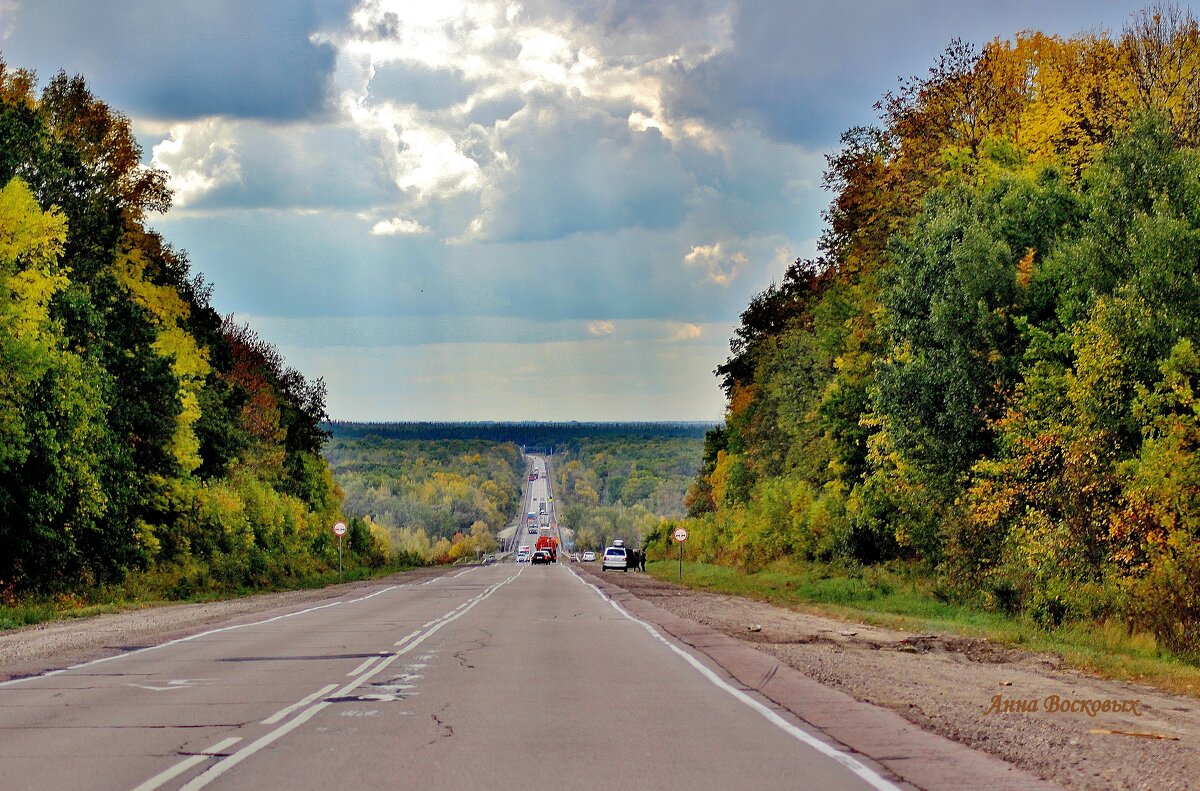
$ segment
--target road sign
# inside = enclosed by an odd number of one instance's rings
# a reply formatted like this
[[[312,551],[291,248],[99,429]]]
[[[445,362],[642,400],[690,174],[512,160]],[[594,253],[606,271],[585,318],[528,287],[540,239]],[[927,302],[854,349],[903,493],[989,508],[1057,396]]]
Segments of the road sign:
[[[340,576],[342,573],[342,537],[347,533],[347,527],[344,522],[338,521],[333,527],[333,532],[338,538],[339,572]]]
[[[681,527],[675,530],[673,536],[679,547],[679,578],[681,582],[682,580],[683,545],[688,536],[687,530]]]

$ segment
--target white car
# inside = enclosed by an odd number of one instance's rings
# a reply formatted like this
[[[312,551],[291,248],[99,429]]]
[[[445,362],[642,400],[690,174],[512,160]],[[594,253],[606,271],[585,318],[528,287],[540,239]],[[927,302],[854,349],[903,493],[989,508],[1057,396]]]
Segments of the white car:
[[[591,551],[586,551],[582,553],[582,561],[587,562],[594,562],[596,558],[595,552]]]
[[[619,569],[623,571],[628,571],[628,557],[626,549],[620,546],[609,546],[604,551],[604,555],[601,567],[602,571],[609,569]]]

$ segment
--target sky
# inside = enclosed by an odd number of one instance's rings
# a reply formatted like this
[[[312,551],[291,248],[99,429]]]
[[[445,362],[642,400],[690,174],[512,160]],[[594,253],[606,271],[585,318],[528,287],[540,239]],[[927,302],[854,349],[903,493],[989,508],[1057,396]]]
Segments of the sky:
[[[877,122],[873,104],[904,77],[924,74],[954,37],[978,45],[1029,29],[1064,35],[1119,30],[1147,3],[1103,0],[813,0],[0,0],[0,53],[9,66],[34,69],[44,83],[59,70],[84,75],[93,93],[130,118],[148,165],[168,172],[175,206],[149,221],[213,286],[213,307],[250,325],[308,377],[326,380],[329,416],[339,420],[720,420],[725,404],[712,370],[727,358],[729,338],[750,298],[779,279],[790,261],[814,256],[829,195],[820,184],[826,158],[850,126]]]

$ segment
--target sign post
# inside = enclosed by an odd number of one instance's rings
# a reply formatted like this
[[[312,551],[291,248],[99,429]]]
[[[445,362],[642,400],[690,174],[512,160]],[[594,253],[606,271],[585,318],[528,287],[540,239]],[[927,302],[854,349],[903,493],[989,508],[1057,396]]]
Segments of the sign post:
[[[342,545],[343,537],[347,531],[347,527],[344,522],[338,521],[333,527],[333,532],[338,538],[339,562],[339,576],[341,576],[343,572],[342,555]]]
[[[687,539],[688,535],[687,530],[681,527],[676,529],[673,536],[679,546],[679,580],[682,581],[683,544]]]

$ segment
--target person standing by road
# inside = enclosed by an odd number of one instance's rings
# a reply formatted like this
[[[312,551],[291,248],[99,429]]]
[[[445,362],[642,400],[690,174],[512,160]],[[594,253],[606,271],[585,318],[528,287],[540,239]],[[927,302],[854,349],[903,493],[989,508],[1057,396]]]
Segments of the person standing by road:
[[[645,572],[646,570],[646,553],[644,548],[638,550],[637,560],[640,571]]]

